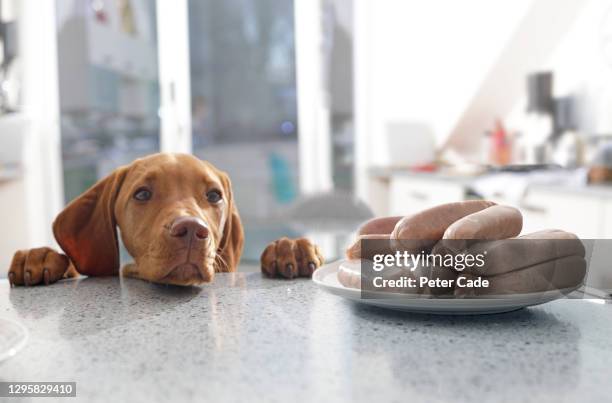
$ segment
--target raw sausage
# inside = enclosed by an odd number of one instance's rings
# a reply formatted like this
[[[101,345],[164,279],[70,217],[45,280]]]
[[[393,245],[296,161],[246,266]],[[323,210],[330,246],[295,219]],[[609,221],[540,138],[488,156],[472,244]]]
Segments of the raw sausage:
[[[472,200],[445,204],[428,209],[413,215],[402,218],[396,225],[391,235],[391,239],[406,240],[422,240],[421,245],[424,248],[433,246],[437,240],[441,239],[449,226],[464,217],[488,208],[496,204],[492,202],[483,200]]]
[[[467,215],[451,224],[445,231],[443,235],[443,239],[450,239],[469,240],[473,239],[484,240],[494,240],[510,238],[518,236],[521,232],[523,223],[522,216],[519,210],[515,208],[507,206],[495,205],[480,211]]]
[[[373,234],[391,234],[397,223],[397,222],[403,218],[403,216],[392,216],[390,217],[385,217],[375,218],[368,221],[359,227],[358,231],[358,235]]]
[[[349,259],[358,259],[362,257],[361,242],[363,240],[383,240],[380,242],[373,243],[369,246],[374,246],[379,247],[380,250],[372,250],[373,253],[378,253],[385,254],[394,252],[391,248],[391,244],[389,241],[390,234],[366,234],[364,235],[359,235],[356,241],[346,249],[346,257]]]
[[[469,253],[473,255],[486,254],[484,266],[479,268],[467,268],[466,272],[481,275],[492,276],[507,273],[550,261],[570,256],[585,257],[586,253],[584,245],[576,235],[568,232],[557,230],[543,230],[516,238],[476,243],[469,248]]]

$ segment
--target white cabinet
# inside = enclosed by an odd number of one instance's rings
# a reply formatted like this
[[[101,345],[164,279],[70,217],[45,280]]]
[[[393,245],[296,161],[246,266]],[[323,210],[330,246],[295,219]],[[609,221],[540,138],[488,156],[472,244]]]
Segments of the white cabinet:
[[[608,239],[612,239],[612,198],[604,199],[603,206],[603,213],[600,225],[602,234],[601,238]]]
[[[434,180],[427,178],[420,178],[413,176],[403,176],[397,175],[390,178],[389,215],[409,215],[434,206],[445,203],[460,201],[465,198],[465,189],[462,183],[438,179]]]
[[[524,233],[532,232],[543,229],[554,228],[572,232],[582,238],[599,238],[603,236],[602,219],[604,212],[604,199],[593,195],[582,195],[577,192],[561,190],[541,190],[536,188],[530,190],[519,206],[524,218]]]

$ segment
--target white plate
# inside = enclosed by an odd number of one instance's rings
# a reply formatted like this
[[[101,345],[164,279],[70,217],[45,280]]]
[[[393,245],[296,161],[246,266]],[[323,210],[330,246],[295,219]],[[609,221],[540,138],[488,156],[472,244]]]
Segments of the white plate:
[[[8,319],[0,318],[0,362],[15,355],[25,344],[28,338],[28,331],[24,326],[14,321]]]
[[[422,313],[451,315],[472,314],[487,314],[507,312],[552,301],[563,297],[576,288],[524,294],[470,298],[446,298],[426,296],[395,294],[386,294],[382,299],[362,298],[360,289],[347,288],[340,284],[337,278],[337,273],[339,266],[347,261],[339,260],[323,266],[315,271],[313,275],[313,281],[324,290],[333,294],[359,303],[397,310]]]

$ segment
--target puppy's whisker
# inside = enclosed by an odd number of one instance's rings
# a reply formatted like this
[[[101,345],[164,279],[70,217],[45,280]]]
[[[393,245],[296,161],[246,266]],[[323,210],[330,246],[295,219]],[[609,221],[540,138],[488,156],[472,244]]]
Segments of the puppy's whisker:
[[[222,271],[224,262],[223,262],[222,258],[218,255],[214,257],[213,264],[213,265],[219,267],[219,270],[214,270],[217,271]]]
[[[215,261],[218,260],[219,262],[220,270],[218,271],[224,272],[229,271],[229,266],[226,260],[219,254],[218,253],[215,257]]]

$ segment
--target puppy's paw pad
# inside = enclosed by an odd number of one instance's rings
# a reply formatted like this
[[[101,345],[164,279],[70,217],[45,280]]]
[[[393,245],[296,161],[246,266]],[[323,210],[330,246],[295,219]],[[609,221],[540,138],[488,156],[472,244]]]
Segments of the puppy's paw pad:
[[[261,268],[262,272],[269,277],[281,277],[291,279],[297,277],[311,277],[314,271],[323,264],[324,260],[319,247],[307,239],[303,238],[296,239],[282,238],[267,246],[261,256]]]

